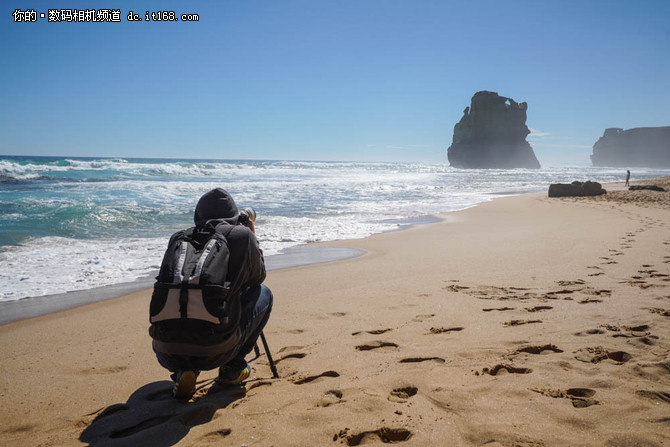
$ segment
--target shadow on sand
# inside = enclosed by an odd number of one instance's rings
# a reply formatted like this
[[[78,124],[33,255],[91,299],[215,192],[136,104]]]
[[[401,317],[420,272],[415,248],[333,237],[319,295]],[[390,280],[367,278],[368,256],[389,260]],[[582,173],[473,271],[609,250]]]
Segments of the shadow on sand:
[[[78,439],[94,447],[111,446],[173,446],[186,436],[192,427],[207,423],[216,418],[217,411],[244,397],[246,392],[245,386],[222,386],[210,379],[198,384],[198,390],[190,402],[179,401],[172,398],[173,381],[154,382],[143,386],[133,393],[125,404],[115,404],[88,415],[84,422],[87,426]],[[209,434],[222,438],[230,434],[230,430],[225,429]]]

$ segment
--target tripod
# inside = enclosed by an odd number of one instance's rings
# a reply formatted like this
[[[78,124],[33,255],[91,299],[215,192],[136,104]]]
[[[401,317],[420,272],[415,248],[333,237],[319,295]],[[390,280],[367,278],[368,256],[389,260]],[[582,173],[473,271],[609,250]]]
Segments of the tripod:
[[[279,378],[276,366],[273,360],[266,340],[263,332],[261,332],[260,337],[272,372],[274,378]],[[259,357],[260,355],[260,350],[257,342],[254,346],[254,351],[256,356]]]

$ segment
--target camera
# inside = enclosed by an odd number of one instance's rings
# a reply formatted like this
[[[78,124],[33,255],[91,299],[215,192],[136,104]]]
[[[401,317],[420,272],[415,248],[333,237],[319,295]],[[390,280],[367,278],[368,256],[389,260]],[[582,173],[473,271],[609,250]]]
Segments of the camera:
[[[239,223],[245,226],[248,226],[249,221],[255,222],[256,218],[256,213],[254,209],[250,207],[247,207],[240,210],[238,223]]]

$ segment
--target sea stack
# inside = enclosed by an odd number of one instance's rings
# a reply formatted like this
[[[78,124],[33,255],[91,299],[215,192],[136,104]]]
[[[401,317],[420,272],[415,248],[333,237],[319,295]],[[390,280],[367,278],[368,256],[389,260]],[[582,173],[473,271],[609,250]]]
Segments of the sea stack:
[[[651,127],[633,128],[626,130],[619,128],[607,128],[602,136],[593,146],[593,152],[591,156],[592,166],[623,167],[670,167],[670,126],[663,127]]]
[[[502,169],[519,168],[541,168],[539,163],[530,144],[526,141],[526,137],[530,132],[526,125],[527,111],[527,102],[517,103],[511,98],[499,96],[496,92],[480,91],[472,97],[470,107],[465,108],[463,117],[454,127],[454,132],[452,144],[448,149],[448,159],[451,166],[458,168],[498,168]]]

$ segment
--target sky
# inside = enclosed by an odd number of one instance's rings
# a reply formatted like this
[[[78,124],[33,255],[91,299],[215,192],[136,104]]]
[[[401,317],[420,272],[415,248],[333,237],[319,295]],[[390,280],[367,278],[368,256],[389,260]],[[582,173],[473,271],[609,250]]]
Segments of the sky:
[[[528,104],[529,141],[542,165],[588,164],[592,146],[608,127],[670,126],[670,0],[549,1],[317,0],[124,1],[120,0],[51,2],[23,0],[3,2],[0,11],[0,155],[315,160],[412,161],[444,163],[455,125],[475,92],[486,89]],[[73,9],[120,9],[121,23],[48,22],[48,8]],[[128,21],[130,10],[144,20],[146,11],[174,11],[177,18],[184,14],[198,14],[198,21]],[[16,10],[36,10],[37,22],[14,22]]]

